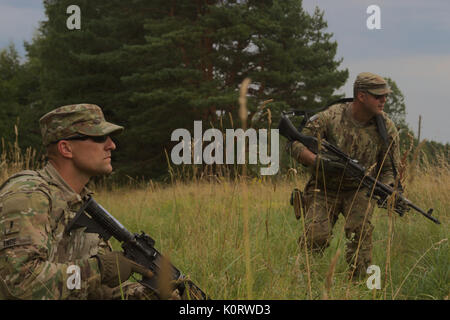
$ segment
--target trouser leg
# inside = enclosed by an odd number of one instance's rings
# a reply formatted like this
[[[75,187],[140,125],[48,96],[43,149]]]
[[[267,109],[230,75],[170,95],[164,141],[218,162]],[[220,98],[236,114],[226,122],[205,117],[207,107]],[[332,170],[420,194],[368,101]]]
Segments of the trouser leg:
[[[306,244],[308,248],[314,252],[321,252],[328,247],[332,237],[332,229],[337,219],[336,198],[334,195],[330,194],[325,195],[324,191],[313,192],[315,191],[306,189],[305,192],[306,210],[305,219],[305,227],[304,232],[299,239],[299,244],[302,246]]]
[[[345,202],[343,212],[346,218],[345,229],[345,234],[348,241],[346,245],[346,260],[349,265],[352,275],[357,276],[366,272],[367,268],[372,263],[372,235],[373,227],[371,223],[371,220],[374,208],[374,202],[369,200],[365,195],[366,191],[360,191],[356,193],[354,192],[344,196]]]

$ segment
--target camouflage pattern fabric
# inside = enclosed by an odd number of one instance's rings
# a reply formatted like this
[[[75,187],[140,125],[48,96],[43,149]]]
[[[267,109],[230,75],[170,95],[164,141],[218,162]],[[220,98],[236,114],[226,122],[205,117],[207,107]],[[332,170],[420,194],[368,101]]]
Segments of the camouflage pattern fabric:
[[[114,288],[103,285],[99,288],[89,294],[88,299],[93,300],[155,300],[159,299],[152,291],[136,282],[126,281],[119,286]]]
[[[336,146],[353,159],[359,160],[359,164],[369,169],[368,174],[376,177],[380,168],[380,164],[383,163],[380,173],[380,181],[386,184],[394,183],[394,178],[393,169],[389,157],[386,153],[387,149],[378,131],[374,117],[367,124],[362,124],[353,119],[351,112],[350,103],[343,103],[334,105],[324,111],[317,114],[303,129],[302,133],[309,136],[319,137]],[[351,178],[340,176],[330,175],[323,177],[322,171],[319,171],[318,187],[334,190],[352,190],[358,188],[359,183]],[[394,123],[383,111],[383,116],[386,122],[386,127],[388,135],[392,144],[390,148],[396,167],[399,168],[400,164],[399,142],[398,133]],[[299,155],[306,146],[297,141],[292,144],[291,153],[295,159],[299,159]],[[312,175],[309,184],[310,185],[315,183],[316,168],[311,167],[310,171]]]
[[[25,171],[9,178],[0,188],[0,299],[82,299],[121,298],[117,294],[113,295],[102,289],[100,272],[97,260],[94,256],[111,249],[110,245],[99,238],[97,234],[84,233],[82,228],[66,233],[65,229],[69,221],[73,218],[80,207],[84,198],[91,193],[86,187],[80,194],[75,193],[60,176],[55,168],[49,163],[40,171]],[[80,268],[81,278],[80,289],[69,289],[67,282],[72,273],[68,273],[68,269],[72,264]],[[122,289],[126,297],[135,292],[142,298],[144,291],[140,284],[135,283],[131,285],[124,285]]]
[[[340,212],[345,216],[345,235],[347,240],[345,256],[347,261],[355,275],[364,274],[367,268],[371,263],[372,259],[372,234],[373,228],[371,221],[375,203],[374,200],[369,201],[365,195],[365,191],[330,192],[326,193],[322,190],[309,188],[305,190],[306,211],[305,218],[305,234],[300,236],[299,242],[302,246],[306,244],[311,251],[320,253],[328,247],[332,237],[332,231]]]
[[[40,118],[40,125],[43,143],[46,146],[60,139],[67,138],[79,134],[90,136],[98,136],[109,135],[115,133],[120,133],[124,128],[106,121],[100,107],[92,104],[77,104],[59,107]]]
[[[363,72],[359,74],[355,80],[354,85],[354,89],[357,89],[359,91],[366,91],[375,95],[383,95],[388,94],[392,92],[384,78],[378,75],[368,72]]]
[[[306,237],[300,237],[300,243],[306,244],[314,251],[321,251],[327,247],[331,238],[333,227],[340,212],[346,217],[345,232],[348,241],[346,249],[346,258],[352,269],[357,274],[365,270],[371,261],[372,239],[372,230],[371,219],[374,207],[373,201],[366,197],[367,190],[360,189],[360,182],[347,177],[343,174],[331,175],[319,169],[319,173],[316,180],[316,167],[309,167],[311,177],[305,186],[306,217],[305,221]],[[324,139],[336,146],[367,169],[367,173],[376,178],[379,172],[379,181],[386,184],[395,183],[392,165],[387,154],[387,149],[379,133],[374,119],[364,124],[357,122],[351,115],[351,103],[343,103],[334,105],[324,111],[317,114],[305,127],[302,133]],[[389,138],[392,143],[391,150],[396,167],[400,166],[400,161],[398,133],[393,122],[383,113]],[[306,146],[296,141],[291,146],[291,155],[298,160],[301,152]]]

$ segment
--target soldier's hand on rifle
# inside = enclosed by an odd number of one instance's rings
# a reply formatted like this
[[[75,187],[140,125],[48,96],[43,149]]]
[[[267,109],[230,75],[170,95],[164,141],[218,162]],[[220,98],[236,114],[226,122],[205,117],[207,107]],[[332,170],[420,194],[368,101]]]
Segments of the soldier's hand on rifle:
[[[380,208],[387,209],[390,207],[393,209],[401,216],[406,212],[410,210],[410,208],[406,202],[403,199],[401,192],[402,189],[398,190],[400,194],[394,193],[390,195],[388,193],[384,192],[380,189],[374,188],[374,195],[377,199],[377,203]],[[388,185],[394,190],[394,184],[392,183]],[[369,192],[368,194],[370,194],[370,190]],[[393,203],[391,202],[396,201]],[[394,199],[395,196],[395,201]]]
[[[405,212],[409,211],[410,209],[406,202],[400,197],[397,195],[395,195],[395,200],[393,199],[390,201],[395,201],[393,205],[393,209],[401,216],[403,216]],[[390,198],[394,197],[394,195],[392,195],[388,198]],[[391,199],[388,199],[388,203],[389,201]]]
[[[314,166],[315,168],[318,164],[319,165],[319,169],[321,172],[323,166],[323,168],[325,173],[330,174],[335,174],[342,173],[344,170],[346,166],[339,159],[339,158],[329,154],[318,154],[315,159]]]
[[[122,252],[117,251],[113,251],[102,255],[95,256],[98,258],[101,275],[101,283],[106,285],[112,288],[115,287],[129,279],[133,272],[136,272],[146,277],[152,277],[153,273],[146,268],[140,265],[125,257]]]

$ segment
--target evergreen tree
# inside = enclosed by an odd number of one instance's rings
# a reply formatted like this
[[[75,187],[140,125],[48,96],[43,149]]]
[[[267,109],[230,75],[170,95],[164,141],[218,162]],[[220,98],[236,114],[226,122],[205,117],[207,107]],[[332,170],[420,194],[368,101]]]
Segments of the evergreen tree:
[[[261,101],[274,98],[273,114],[287,107],[313,108],[331,99],[334,91],[345,82],[349,72],[337,70],[342,60],[335,60],[337,43],[331,40],[332,34],[325,32],[326,24],[319,9],[311,16],[302,9],[301,0],[265,1],[227,1],[223,0],[191,1],[187,0],[172,2],[157,0],[150,1],[138,0],[129,1],[109,0],[88,1],[84,0],[44,0],[48,20],[42,23],[39,36],[29,48],[30,58],[38,60],[42,69],[40,76],[41,89],[44,93],[39,115],[61,105],[86,102],[100,105],[108,119],[125,126],[126,130],[117,139],[118,149],[114,154],[117,171],[130,176],[158,176],[168,172],[164,149],[169,152],[174,143],[170,141],[171,132],[177,128],[193,128],[193,120],[203,120],[204,126],[218,126],[217,113],[229,112],[235,116],[238,108],[238,86],[246,76],[253,80],[249,92],[249,109],[253,114]],[[68,18],[67,7],[75,4],[81,8],[81,30],[68,30],[66,24]]]
[[[142,21],[137,21],[139,8],[134,6],[135,1],[102,0],[93,2],[85,0],[72,1],[68,0],[46,0],[44,3],[48,20],[42,23],[40,31],[43,36],[39,42],[40,49],[37,53],[42,62],[42,66],[45,71],[42,76],[42,84],[46,94],[45,105],[48,110],[62,105],[85,102],[99,104],[104,110],[106,115],[114,118],[115,110],[120,107],[125,99],[120,100],[120,94],[123,90],[120,78],[126,71],[126,64],[121,63],[120,56],[120,48],[130,42],[136,41],[139,37],[143,40],[142,27]],[[66,20],[70,17],[65,11],[69,5],[79,5],[81,12],[81,29],[69,30],[66,25]]]
[[[142,67],[134,74],[123,78],[124,83],[135,90],[132,99],[134,103],[134,125],[129,134],[137,144],[126,146],[131,149],[130,154],[139,154],[146,166],[161,164],[160,173],[165,171],[165,158],[161,150],[171,150],[170,133],[177,128],[193,128],[193,120],[206,120],[205,124],[219,125],[216,121],[217,112],[230,112],[235,115],[238,108],[238,91],[241,81],[246,77],[252,78],[252,85],[249,89],[249,108],[252,114],[261,102],[268,99],[275,99],[271,107],[277,114],[280,109],[299,106],[313,108],[331,99],[333,92],[343,84],[348,76],[348,72],[336,70],[341,61],[334,61],[337,44],[330,40],[332,35],[322,31],[327,26],[319,9],[311,16],[302,9],[300,0],[280,1],[214,1],[200,2],[182,1],[163,6],[161,1],[153,1],[157,14],[147,21],[146,28],[148,35],[146,44],[127,47],[131,57],[139,55]]]
[[[170,136],[175,128],[192,129],[194,120],[203,120],[204,129],[210,126],[220,127],[222,123],[227,127],[232,125],[230,121],[217,122],[219,114],[232,115],[235,127],[240,125],[237,119],[239,85],[248,76],[253,80],[248,92],[250,119],[264,100],[271,99],[272,123],[276,123],[280,111],[287,108],[313,109],[335,99],[334,93],[348,78],[348,70],[337,70],[343,59],[335,59],[337,44],[326,30],[327,25],[319,8],[311,15],[303,10],[301,0],[251,0],[231,1],[221,0],[193,1],[131,0],[127,1],[111,0],[43,0],[48,20],[41,23],[38,35],[27,46],[27,61],[22,64],[13,46],[0,52],[0,133],[10,141],[14,140],[14,123],[18,124],[21,145],[40,147],[38,120],[44,113],[59,106],[76,103],[94,103],[101,106],[107,119],[125,126],[125,132],[116,138],[117,150],[113,154],[116,171],[121,175],[153,177],[163,175],[168,171],[164,150],[170,151],[175,142],[170,142]],[[409,130],[405,124],[405,107],[403,95],[393,80],[387,79],[394,92],[389,98],[385,108],[406,137]],[[81,10],[81,30],[68,30],[66,23],[70,14],[66,12],[68,5],[78,5]],[[268,126],[260,122],[255,125]]]
[[[385,77],[388,84],[392,91],[388,96],[385,105],[384,110],[394,122],[398,128],[404,128],[406,125],[405,119],[406,115],[406,108],[404,96],[400,89],[398,87],[395,81],[389,78],[390,77]]]
[[[5,142],[5,148],[10,143],[14,142],[18,139],[19,146],[28,147],[30,146],[39,151],[40,145],[40,136],[39,127],[37,123],[36,106],[39,102],[39,86],[38,71],[34,60],[28,60],[23,63],[21,63],[19,54],[11,43],[7,48],[0,51],[0,95],[2,99],[0,102],[0,136]]]
[[[2,98],[0,102],[0,137],[9,142],[13,142],[15,138],[14,125],[17,121],[17,117],[19,116],[19,104],[17,100],[19,95],[18,89],[18,75],[20,72],[20,63],[19,56],[13,44],[10,44],[8,47],[0,51],[0,97]]]
[[[127,45],[133,45],[144,42],[144,18],[148,15],[149,9],[142,0],[125,1],[111,0],[88,1],[84,0],[45,0],[44,4],[48,20],[43,22],[39,30],[41,35],[29,46],[30,58],[40,60],[42,70],[40,81],[44,92],[40,116],[53,109],[63,105],[81,103],[99,104],[108,120],[123,125],[128,129],[132,126],[126,110],[130,107],[130,92],[124,88],[121,78],[131,72],[132,65],[129,56],[125,55],[122,49]],[[70,5],[78,5],[81,12],[81,29],[68,30],[66,22],[70,15],[65,12]],[[133,159],[119,146],[127,143],[123,136],[117,136],[116,141],[119,147],[117,152],[113,153],[116,168],[120,168]]]

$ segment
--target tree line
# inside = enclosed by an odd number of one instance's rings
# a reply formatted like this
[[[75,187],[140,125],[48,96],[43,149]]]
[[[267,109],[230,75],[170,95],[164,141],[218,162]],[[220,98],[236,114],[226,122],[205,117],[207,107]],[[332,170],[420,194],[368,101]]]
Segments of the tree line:
[[[348,80],[348,70],[339,68],[343,60],[336,58],[337,42],[332,40],[333,34],[326,31],[327,23],[318,7],[311,15],[303,9],[301,0],[258,0],[222,1],[213,0],[193,1],[132,0],[128,1],[110,0],[44,0],[46,20],[41,22],[36,34],[30,43],[25,43],[26,58],[23,63],[12,45],[0,52],[0,135],[6,141],[14,141],[14,124],[18,128],[20,147],[31,146],[42,153],[38,120],[45,113],[59,106],[77,103],[93,103],[101,106],[107,119],[126,128],[116,139],[117,149],[113,156],[117,177],[161,177],[167,175],[168,166],[165,151],[169,152],[175,142],[170,141],[171,132],[178,128],[193,129],[193,120],[199,120],[212,127],[238,127],[238,100],[240,83],[247,77],[253,79],[248,91],[249,118],[253,117],[265,101],[273,99],[269,106],[273,124],[277,122],[281,110],[292,108],[314,109],[340,97],[334,93]],[[407,128],[404,122],[405,108],[400,89],[387,108],[398,125]],[[66,23],[69,16],[66,12],[67,6],[79,5],[81,12],[81,30],[68,30]],[[267,128],[269,119],[265,118],[256,125]],[[437,144],[438,148],[448,150],[448,146]]]

